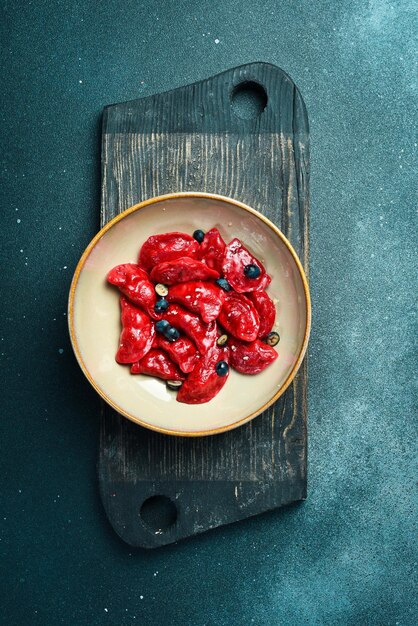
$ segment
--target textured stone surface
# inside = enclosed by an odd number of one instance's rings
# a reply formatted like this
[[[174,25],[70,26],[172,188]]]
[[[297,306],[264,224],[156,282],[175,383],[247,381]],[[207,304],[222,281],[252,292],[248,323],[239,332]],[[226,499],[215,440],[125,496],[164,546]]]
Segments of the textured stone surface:
[[[211,2],[208,7],[192,2],[87,2],[4,3],[2,28],[3,81],[1,150],[2,220],[1,365],[6,384],[1,399],[1,441],[0,590],[3,624],[171,625],[204,626],[329,624],[414,626],[418,620],[413,594],[416,549],[414,545],[416,401],[413,391],[416,325],[413,282],[417,267],[414,177],[416,142],[413,116],[416,87],[413,60],[413,2],[362,1],[342,2]],[[260,59],[277,64],[290,74],[304,94],[311,122],[311,284],[315,321],[310,348],[309,499],[303,504],[247,521],[153,553],[129,550],[110,530],[99,503],[95,470],[99,403],[74,362],[66,330],[66,302],[71,274],[82,251],[99,226],[99,116],[102,106],[192,82],[241,63]]]

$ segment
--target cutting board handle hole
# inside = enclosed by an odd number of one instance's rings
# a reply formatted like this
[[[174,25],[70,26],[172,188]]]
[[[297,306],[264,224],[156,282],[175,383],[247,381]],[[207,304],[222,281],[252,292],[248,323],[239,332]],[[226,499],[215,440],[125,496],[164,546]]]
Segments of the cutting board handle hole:
[[[140,511],[140,516],[142,521],[146,527],[155,533],[163,532],[169,529],[177,521],[177,508],[174,502],[168,497],[161,495],[155,495],[145,500],[142,505]]]
[[[235,86],[231,94],[231,104],[234,114],[241,119],[249,120],[257,118],[264,110],[266,108],[268,99],[266,91],[262,85],[253,81],[245,81]]]

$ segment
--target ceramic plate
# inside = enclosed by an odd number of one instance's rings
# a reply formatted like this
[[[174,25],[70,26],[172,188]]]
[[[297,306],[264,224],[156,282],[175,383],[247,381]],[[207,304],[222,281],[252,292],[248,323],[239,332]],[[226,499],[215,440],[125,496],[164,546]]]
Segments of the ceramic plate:
[[[190,436],[214,434],[237,427],[258,415],[282,394],[295,376],[306,351],[310,327],[310,300],[307,282],[301,265],[293,248],[276,226],[256,211],[235,200],[207,194],[189,193],[158,197],[134,206],[112,220],[99,232],[86,249],[75,271],[70,293],[68,318],[72,345],[82,370],[98,393],[117,411],[138,424],[167,434]],[[206,231],[216,226],[226,242],[237,236],[253,254],[262,261],[272,278],[268,293],[275,303],[277,312],[275,328],[282,339],[276,347],[279,358],[261,373],[254,376],[243,375],[232,371],[221,392],[210,402],[198,405],[189,405],[177,402],[175,393],[168,390],[164,382],[152,377],[130,374],[129,367],[117,364],[115,358],[120,332],[120,318],[119,297],[117,290],[106,283],[106,274],[115,265],[136,261],[141,244],[151,235],[173,231],[182,231],[192,234],[197,228]]]

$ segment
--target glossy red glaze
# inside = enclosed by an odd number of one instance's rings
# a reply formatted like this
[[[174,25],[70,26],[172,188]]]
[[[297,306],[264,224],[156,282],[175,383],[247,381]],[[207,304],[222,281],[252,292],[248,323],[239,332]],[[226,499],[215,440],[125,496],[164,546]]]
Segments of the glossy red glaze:
[[[219,361],[231,362],[231,367],[244,374],[258,374],[277,358],[278,354],[272,347],[260,341],[257,337],[265,337],[272,329],[276,313],[274,303],[264,290],[271,280],[261,263],[235,238],[227,247],[217,228],[207,231],[201,246],[191,236],[183,233],[168,233],[150,237],[141,248],[138,264],[128,263],[115,266],[107,275],[108,282],[118,287],[122,294],[120,298],[122,329],[116,360],[120,363],[131,363],[131,374],[145,374],[168,380],[185,380],[177,395],[178,401],[191,404],[208,402],[223,388],[229,373],[224,376],[217,374],[216,366]],[[167,310],[157,314],[154,309],[156,302],[155,283],[162,283],[169,286],[167,299],[170,303]],[[170,342],[161,334],[156,332],[155,321],[163,318],[181,333],[178,340]],[[243,269],[250,263],[260,268],[260,276],[254,279],[246,277]],[[216,344],[220,332],[216,319],[230,336],[227,344],[221,347]],[[233,288],[227,293],[212,281],[224,275]]]
[[[174,342],[169,341],[157,333],[152,346],[163,350],[168,354],[172,361],[178,365],[182,372],[189,373],[194,367],[198,353],[198,352],[194,344],[188,337],[182,336]]]
[[[229,372],[224,376],[219,376],[216,371],[216,364],[220,361],[229,361],[229,347],[220,348],[214,343],[205,354],[199,358],[194,368],[185,381],[177,394],[177,401],[189,404],[197,404],[207,402],[217,395],[217,394],[224,386],[228,377]]]
[[[264,343],[258,339],[250,343],[246,343],[232,338],[229,342],[230,348],[230,359],[231,367],[240,373],[252,375],[260,373],[278,357],[278,353],[270,346]]]
[[[275,305],[269,296],[265,291],[256,291],[245,294],[246,296],[253,304],[259,315],[260,321],[260,326],[258,334],[258,338],[263,338],[271,331],[275,321],[276,313]]]
[[[166,285],[172,285],[189,281],[196,281],[215,280],[219,277],[219,273],[207,266],[201,261],[187,257],[182,257],[172,261],[168,261],[160,263],[153,268],[150,275],[151,279],[157,283],[162,283]]]
[[[228,333],[237,338],[249,342],[253,341],[257,338],[260,326],[260,321],[259,316],[252,302],[242,294],[232,291],[225,294],[224,301],[218,320]]]
[[[151,349],[143,358],[131,366],[131,374],[143,374],[157,377],[166,380],[184,380],[184,376],[174,362],[170,358],[166,352],[156,349]]]
[[[186,310],[177,304],[171,304],[162,318],[168,320],[171,325],[188,336],[195,344],[201,354],[205,354],[217,339],[217,327],[214,321],[208,324],[203,323],[199,316]]]
[[[123,364],[132,363],[141,359],[151,348],[155,335],[155,328],[154,324],[148,315],[143,311],[134,305],[122,295],[120,299],[122,329],[120,337],[119,348],[116,355],[116,361]]]
[[[236,292],[242,293],[265,289],[271,281],[271,277],[267,273],[262,263],[249,252],[238,238],[234,238],[226,247],[222,268],[225,277]],[[247,265],[256,265],[260,270],[260,275],[256,278],[250,278],[245,275],[244,270]]]
[[[201,260],[209,267],[216,270],[221,274],[222,272],[222,266],[224,258],[224,253],[226,245],[217,228],[213,228],[207,232],[206,232],[203,240],[199,248],[197,258]]]
[[[155,314],[154,307],[156,300],[156,295],[154,286],[150,281],[146,272],[136,264],[123,264],[113,268],[107,275],[107,281],[112,284],[118,287],[121,293],[125,295],[132,303],[142,308],[153,318],[157,319],[161,316]]]
[[[221,310],[224,298],[224,293],[222,289],[213,283],[198,281],[190,281],[192,282],[181,283],[170,287],[167,297],[168,301],[180,304],[190,311],[199,314],[205,323],[209,323],[217,318]]]
[[[176,232],[167,233],[154,235],[149,237],[141,247],[138,261],[141,266],[148,271],[158,264],[165,261],[171,261],[183,257],[188,257],[195,258],[199,248],[198,242],[189,234]]]

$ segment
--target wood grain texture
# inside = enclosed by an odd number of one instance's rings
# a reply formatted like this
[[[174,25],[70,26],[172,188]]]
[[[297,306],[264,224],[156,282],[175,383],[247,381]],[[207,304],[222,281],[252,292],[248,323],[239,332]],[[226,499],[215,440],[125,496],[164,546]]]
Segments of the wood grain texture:
[[[261,62],[236,68],[195,84],[139,100],[106,107],[103,117],[101,225],[130,206],[153,196],[178,191],[201,191],[221,194],[243,201],[263,213],[278,225],[294,246],[308,273],[309,155],[307,115],[302,98],[291,79],[277,67]],[[122,539],[134,546],[157,547],[306,497],[307,399],[307,360],[282,398],[260,416],[238,429],[219,435],[197,439],[170,437],[153,432],[132,423],[103,404],[100,441],[99,474],[101,496],[110,522]],[[268,100],[265,110],[253,119],[240,119],[231,109],[231,95],[235,86],[252,81],[264,87]],[[170,497],[177,505],[178,521],[165,531],[149,530],[140,517],[141,504],[149,497],[162,494]]]

